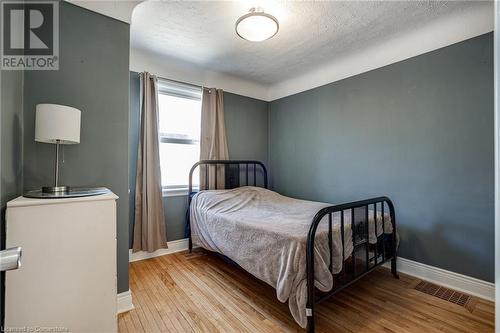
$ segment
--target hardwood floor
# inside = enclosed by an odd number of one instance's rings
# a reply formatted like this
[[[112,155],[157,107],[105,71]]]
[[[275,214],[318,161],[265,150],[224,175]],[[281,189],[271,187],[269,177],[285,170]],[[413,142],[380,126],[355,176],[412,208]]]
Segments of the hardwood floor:
[[[199,250],[192,254],[180,253],[130,263],[130,282],[135,310],[118,315],[119,332],[305,332],[294,321],[289,312],[287,304],[280,303],[276,298],[274,289],[242,270],[225,262],[213,254]],[[401,280],[394,279],[386,269],[380,268],[317,307],[317,332],[494,332],[494,304],[475,297],[465,308],[412,289],[420,280],[401,274]]]

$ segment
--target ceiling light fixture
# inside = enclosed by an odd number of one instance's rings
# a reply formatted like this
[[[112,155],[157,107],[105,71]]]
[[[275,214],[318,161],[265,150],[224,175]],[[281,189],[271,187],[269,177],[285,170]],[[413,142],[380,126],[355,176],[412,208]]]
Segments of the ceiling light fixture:
[[[246,40],[254,42],[260,42],[271,38],[276,35],[279,29],[279,24],[277,19],[273,16],[264,12],[262,8],[259,7],[250,9],[249,13],[242,16],[236,21],[236,31],[237,35]]]

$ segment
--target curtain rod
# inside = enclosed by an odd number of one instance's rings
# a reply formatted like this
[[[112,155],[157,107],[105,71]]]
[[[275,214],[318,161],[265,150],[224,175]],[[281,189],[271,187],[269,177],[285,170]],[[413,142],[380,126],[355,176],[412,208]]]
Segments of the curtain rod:
[[[204,87],[202,86],[193,84],[180,81],[171,79],[168,79],[163,77],[157,76],[157,77],[159,80],[168,81],[181,84],[190,86],[202,89]]]

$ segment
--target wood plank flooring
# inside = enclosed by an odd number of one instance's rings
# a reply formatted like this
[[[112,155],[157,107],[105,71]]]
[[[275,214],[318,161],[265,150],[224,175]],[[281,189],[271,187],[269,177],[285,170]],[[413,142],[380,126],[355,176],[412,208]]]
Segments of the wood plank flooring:
[[[294,321],[289,312],[287,304],[280,303],[276,298],[274,289],[246,272],[203,250],[198,250],[191,254],[183,252],[130,263],[130,283],[135,309],[118,317],[119,332],[305,332]],[[401,274],[401,280],[394,279],[386,269],[380,268],[317,307],[317,332],[494,332],[494,304],[474,297],[467,309],[412,289],[420,280]]]

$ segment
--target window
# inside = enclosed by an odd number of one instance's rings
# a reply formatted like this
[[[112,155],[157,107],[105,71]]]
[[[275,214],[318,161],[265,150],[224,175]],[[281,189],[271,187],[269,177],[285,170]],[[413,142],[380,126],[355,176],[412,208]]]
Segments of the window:
[[[160,145],[159,149],[161,170],[162,186],[163,190],[182,190],[187,189],[189,180],[189,172],[193,164],[199,160],[200,148],[201,106],[201,97],[202,93],[201,88],[176,82],[165,80],[159,80],[159,127]],[[199,180],[198,167],[193,176],[193,186],[198,186]]]

